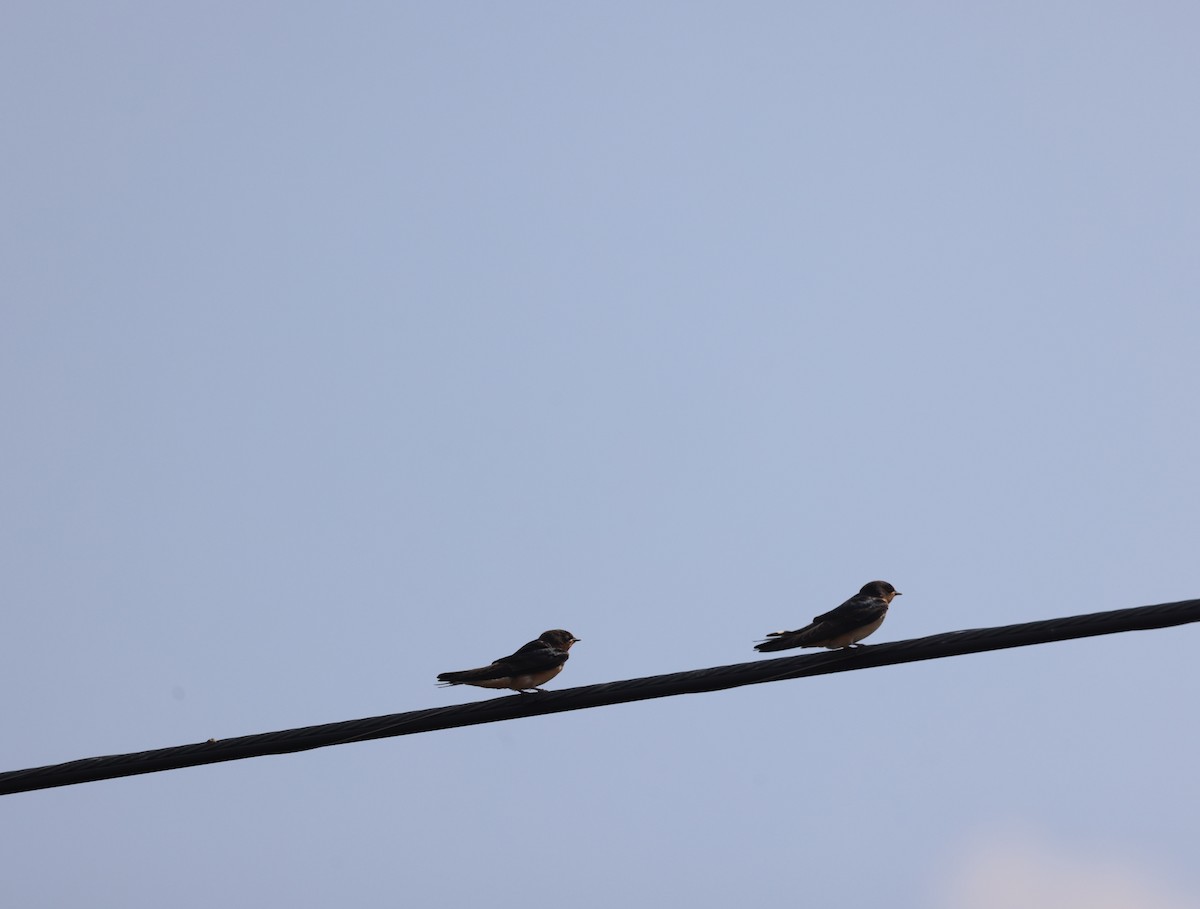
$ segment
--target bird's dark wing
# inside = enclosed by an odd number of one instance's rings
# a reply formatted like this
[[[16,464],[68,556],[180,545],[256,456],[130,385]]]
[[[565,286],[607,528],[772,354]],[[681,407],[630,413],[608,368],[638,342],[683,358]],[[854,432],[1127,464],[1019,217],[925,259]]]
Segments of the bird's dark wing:
[[[505,675],[518,675],[546,671],[562,665],[569,657],[568,652],[557,648],[539,640],[530,642],[514,653],[497,661],[493,665],[502,665],[505,669]]]
[[[789,649],[806,646],[812,646],[815,640],[823,639],[821,623],[815,623],[800,629],[789,631],[772,632],[768,635],[768,639],[756,645],[755,649],[761,652],[769,652]]]
[[[523,654],[535,651],[554,648],[541,639],[536,639],[525,644],[512,654],[499,658],[496,662],[511,660]]]
[[[437,677],[438,681],[452,684],[485,681],[506,678],[513,674],[512,669],[498,661],[488,666],[466,670],[440,673]]]
[[[855,596],[832,610],[813,619],[813,624],[831,623],[838,626],[855,627],[868,624],[886,614],[889,605],[883,600],[876,597]]]

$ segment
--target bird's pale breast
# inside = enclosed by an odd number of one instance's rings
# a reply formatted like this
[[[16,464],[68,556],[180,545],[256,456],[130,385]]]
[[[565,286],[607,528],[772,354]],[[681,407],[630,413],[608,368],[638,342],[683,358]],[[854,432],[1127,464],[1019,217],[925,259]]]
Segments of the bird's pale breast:
[[[822,646],[833,649],[845,647],[862,640],[879,628],[886,617],[886,613],[871,623],[827,640]]]

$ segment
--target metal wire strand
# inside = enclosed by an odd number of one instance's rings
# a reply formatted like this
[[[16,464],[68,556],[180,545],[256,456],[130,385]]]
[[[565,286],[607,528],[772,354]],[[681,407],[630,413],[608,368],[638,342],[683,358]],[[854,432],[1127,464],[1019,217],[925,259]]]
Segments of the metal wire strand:
[[[1037,621],[1014,625],[951,632],[915,639],[703,669],[532,694],[519,694],[481,702],[360,719],[140,752],[89,758],[59,764],[0,773],[0,796],[9,794],[261,756],[297,752],[346,743],[460,727],[671,696],[720,690],[741,686],[1109,634],[1175,626],[1200,621],[1200,600],[1191,600]]]

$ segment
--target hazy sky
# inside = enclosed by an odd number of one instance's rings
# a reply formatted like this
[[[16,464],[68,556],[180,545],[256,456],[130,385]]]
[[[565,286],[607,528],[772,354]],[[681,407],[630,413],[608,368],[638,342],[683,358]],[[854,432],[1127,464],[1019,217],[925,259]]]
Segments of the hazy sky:
[[[763,632],[802,624],[878,577],[905,592],[874,641],[1196,597],[1200,362],[1200,11],[1191,3],[59,3],[9,2],[0,29],[0,288],[0,581],[5,724],[0,771],[507,695],[433,686],[437,672],[484,664],[554,626],[581,637],[554,689],[748,660]],[[0,904],[26,909],[257,906],[455,907],[800,905],[902,909],[1180,909],[1200,904],[1196,627],[1184,627],[793,681],[36,792],[0,799]]]

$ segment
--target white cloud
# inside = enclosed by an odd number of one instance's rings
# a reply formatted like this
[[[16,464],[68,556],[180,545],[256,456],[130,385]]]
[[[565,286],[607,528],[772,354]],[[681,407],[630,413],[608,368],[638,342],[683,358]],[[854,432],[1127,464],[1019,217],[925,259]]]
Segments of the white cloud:
[[[1200,902],[1195,894],[1186,899],[1179,891],[1136,860],[1118,854],[1082,849],[1050,841],[1041,834],[1011,829],[990,834],[968,843],[946,879],[941,902],[945,909],[1194,909]]]

